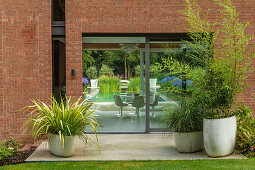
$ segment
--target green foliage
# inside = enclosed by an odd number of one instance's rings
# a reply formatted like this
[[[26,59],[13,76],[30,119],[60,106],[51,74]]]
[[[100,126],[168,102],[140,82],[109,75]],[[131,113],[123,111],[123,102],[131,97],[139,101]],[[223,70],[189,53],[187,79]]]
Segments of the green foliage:
[[[157,65],[151,65],[150,68],[150,77],[152,78],[156,78],[160,72],[160,70],[159,70]]]
[[[171,105],[166,109],[166,113],[161,119],[163,127],[175,132],[190,132],[201,131],[202,129],[202,123],[203,117],[201,113],[197,107],[196,108],[196,103],[193,103],[192,99],[188,98],[181,98],[180,103],[179,105]]]
[[[131,92],[139,92],[140,94],[140,77],[136,77],[134,78],[130,78],[129,80],[128,91]]]
[[[187,74],[191,73],[192,67],[191,65],[177,59],[176,58],[175,54],[173,54],[173,55],[169,53],[169,56],[166,58],[162,58],[162,63],[157,63],[157,66],[156,64],[155,69],[163,71],[167,73],[167,75],[172,76],[176,76],[180,78],[182,80],[187,80]],[[180,95],[185,95],[190,93],[187,89],[183,88],[180,88],[176,86],[172,85],[172,81],[170,81],[161,84],[162,92],[166,92],[175,94]],[[174,79],[173,81],[175,81]]]
[[[217,19],[213,22],[209,22],[206,16],[202,16],[200,7],[195,0],[186,0],[186,9],[182,11],[186,20],[189,24],[189,35],[193,42],[187,42],[188,46],[194,49],[194,53],[189,54],[191,58],[195,59],[199,64],[205,68],[206,75],[196,83],[199,88],[194,95],[200,96],[199,102],[205,113],[207,118],[222,118],[232,116],[231,110],[235,107],[236,96],[246,88],[248,84],[245,80],[251,71],[252,71],[251,62],[254,57],[254,47],[249,48],[249,43],[254,37],[244,32],[248,24],[249,23],[241,23],[239,19],[239,13],[237,12],[235,7],[230,0],[215,0],[215,4],[219,6],[218,10],[222,17]],[[217,46],[213,45],[217,42]]]
[[[3,145],[7,148],[13,148],[15,152],[17,152],[21,146],[21,142],[20,144],[16,139],[12,138],[8,138],[10,139],[6,139],[3,141]]]
[[[92,130],[96,135],[96,143],[97,141],[97,128],[100,126],[97,121],[97,115],[95,115],[93,110],[89,110],[93,103],[82,102],[81,98],[74,100],[70,98],[62,99],[60,103],[57,102],[53,96],[52,100],[52,104],[47,104],[41,101],[31,100],[33,105],[25,107],[26,111],[29,111],[29,117],[24,126],[25,128],[26,126],[32,131],[32,136],[36,139],[46,134],[55,134],[59,135],[60,139],[64,147],[64,136],[79,136],[83,140],[90,143],[90,138],[84,130],[88,126],[90,126]]]
[[[185,63],[185,62],[180,61],[173,57],[173,56],[170,55],[166,58],[162,58],[162,63],[157,63],[157,66],[153,69],[161,70],[167,72],[169,76],[179,76],[182,80],[182,78],[186,78],[186,74],[191,70],[191,66],[190,65]]]
[[[87,72],[86,71],[89,67],[90,66],[95,63],[95,60],[92,55],[92,51],[86,50],[87,51],[82,51],[82,65],[83,73]]]
[[[110,76],[112,74],[113,70],[112,68],[107,65],[103,64],[100,70],[100,74],[99,72],[100,76],[104,75],[105,76]]]
[[[134,169],[141,170],[164,170],[168,169],[181,170],[187,169],[194,170],[224,170],[228,169],[235,170],[250,170],[254,169],[255,165],[255,158],[248,159],[214,159],[180,160],[170,160],[166,161],[158,160],[132,161],[70,161],[46,162],[24,163],[13,165],[6,165],[1,168],[7,170],[49,170],[68,170],[73,169],[92,170],[103,170],[101,169],[116,170],[125,169],[130,170]],[[154,149],[156,155],[158,150]],[[169,151],[166,148],[165,151]],[[150,153],[153,155],[155,153]]]
[[[86,73],[88,77],[88,79],[96,79],[97,77],[97,72],[98,72],[95,66],[93,66],[89,67],[86,71]]]
[[[140,57],[139,51],[136,51],[131,54],[129,54],[121,50],[103,51],[98,51],[94,50],[89,52],[91,52],[91,55],[95,61],[93,64],[99,71],[103,64],[107,65],[112,68],[115,74],[124,75],[128,78],[132,77],[134,73],[133,72],[134,69],[137,64],[138,66]]]
[[[10,147],[6,147],[3,143],[0,143],[0,161],[5,158],[9,157],[17,153],[17,152],[14,148]]]
[[[120,79],[118,77],[114,76],[101,76],[98,81],[98,85],[101,92],[116,92],[120,91]]]
[[[137,65],[134,70],[134,73],[135,77],[140,77],[140,65]]]
[[[255,156],[255,151],[254,153],[255,147],[255,120],[253,116],[252,112],[249,107],[245,105],[241,105],[241,106],[237,108],[235,112],[237,119],[237,131],[236,146],[236,150],[244,155],[249,157],[254,156]]]

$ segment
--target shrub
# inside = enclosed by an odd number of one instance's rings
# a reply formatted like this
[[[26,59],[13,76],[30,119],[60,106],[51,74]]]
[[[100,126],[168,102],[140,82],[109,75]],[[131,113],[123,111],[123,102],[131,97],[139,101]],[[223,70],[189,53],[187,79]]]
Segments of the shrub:
[[[140,92],[140,77],[136,77],[134,78],[130,78],[130,79],[129,82],[130,80],[128,87],[128,91],[133,92]]]
[[[104,75],[105,76],[110,76],[112,73],[113,69],[107,65],[103,64],[100,70],[100,76]]]
[[[97,77],[97,70],[95,66],[93,66],[89,67],[86,71],[86,73],[89,79],[96,79]]]
[[[101,92],[116,92],[120,91],[120,78],[119,78],[115,76],[112,77],[108,76],[101,76],[98,81],[98,85]]]
[[[236,146],[236,150],[244,155],[248,157],[255,156],[255,151],[254,153],[255,147],[255,120],[253,116],[252,112],[249,107],[245,105],[241,105],[240,107],[236,109],[235,113],[237,118],[237,131]]]
[[[135,74],[135,77],[140,77],[140,65],[137,65],[134,70]]]
[[[160,71],[157,65],[151,65],[150,68],[150,77],[153,78],[157,78],[158,74],[159,76]]]

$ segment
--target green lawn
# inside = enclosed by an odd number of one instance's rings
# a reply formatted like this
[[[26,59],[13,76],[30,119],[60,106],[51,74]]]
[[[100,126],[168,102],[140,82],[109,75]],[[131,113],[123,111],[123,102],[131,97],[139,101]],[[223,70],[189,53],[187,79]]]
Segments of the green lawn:
[[[63,170],[68,169],[91,169],[89,170],[100,169],[114,170],[116,169],[120,170],[125,169],[142,169],[149,170],[162,169],[160,170],[169,169],[197,169],[195,170],[204,169],[208,170],[213,169],[245,169],[243,170],[251,169],[255,169],[255,157],[250,159],[234,160],[205,160],[175,161],[104,161],[100,162],[100,161],[76,162],[58,162],[36,163],[29,163],[13,165],[4,166],[0,167],[1,170],[4,169],[8,170],[23,169],[29,170],[31,169],[42,170],[46,170],[48,169],[52,170],[59,169]]]

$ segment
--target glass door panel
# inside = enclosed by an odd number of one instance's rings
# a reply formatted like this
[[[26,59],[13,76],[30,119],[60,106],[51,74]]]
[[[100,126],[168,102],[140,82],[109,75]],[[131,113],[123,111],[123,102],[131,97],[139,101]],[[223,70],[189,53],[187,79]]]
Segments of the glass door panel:
[[[144,88],[144,59],[142,51],[144,51],[145,43],[145,37],[83,37],[83,99],[94,103],[92,109],[95,109],[96,114],[99,115],[98,120],[102,126],[98,132],[124,132],[122,133],[131,132],[145,132],[146,122]]]
[[[150,114],[149,118],[151,131],[162,131],[161,119],[165,114],[165,109],[168,108],[173,107],[177,105],[176,97],[171,91],[171,86],[180,86],[181,82],[177,75],[171,74],[174,72],[169,71],[169,68],[165,68],[167,62],[172,58],[179,60],[183,57],[183,42],[157,41],[151,41],[150,44],[150,71],[149,69],[150,75],[150,88],[149,92],[150,98]],[[170,65],[172,63],[167,63]]]

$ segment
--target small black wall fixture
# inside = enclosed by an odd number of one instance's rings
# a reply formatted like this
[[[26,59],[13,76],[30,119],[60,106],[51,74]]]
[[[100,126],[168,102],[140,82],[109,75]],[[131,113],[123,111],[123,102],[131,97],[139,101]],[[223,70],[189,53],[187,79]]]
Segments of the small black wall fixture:
[[[72,69],[71,71],[71,75],[74,76],[75,76],[76,72],[75,73],[75,69]]]

